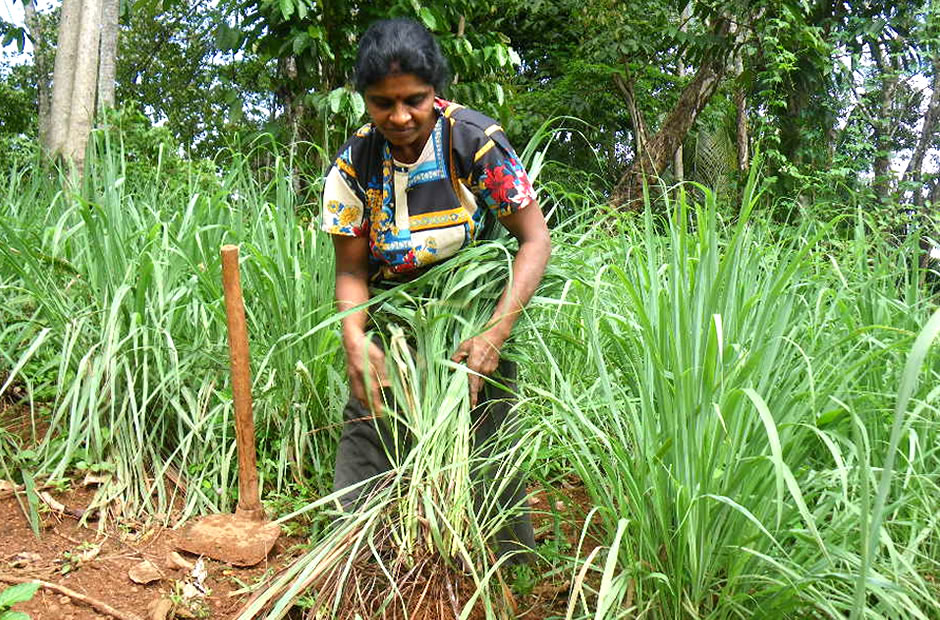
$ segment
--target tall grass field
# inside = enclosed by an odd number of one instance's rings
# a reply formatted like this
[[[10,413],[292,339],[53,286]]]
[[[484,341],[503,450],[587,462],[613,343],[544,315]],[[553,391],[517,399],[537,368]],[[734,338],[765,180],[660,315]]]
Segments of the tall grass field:
[[[135,168],[116,142],[100,141],[80,183],[37,167],[4,172],[0,189],[0,411],[19,412],[27,430],[0,427],[0,476],[37,483],[96,472],[107,480],[95,498],[103,527],[129,519],[174,527],[199,514],[234,510],[237,468],[219,255],[223,243],[238,243],[252,357],[253,393],[263,500],[277,518],[307,534],[309,550],[259,591],[240,617],[285,617],[300,605],[310,618],[410,612],[404,575],[447,570],[472,585],[456,617],[508,618],[507,593],[521,572],[485,549],[502,518],[478,507],[471,472],[480,467],[512,467],[538,487],[576,478],[590,501],[578,545],[547,542],[536,549],[535,577],[568,581],[562,618],[940,618],[940,316],[917,259],[917,241],[893,242],[861,210],[824,221],[807,212],[797,224],[781,223],[756,171],[734,199],[694,185],[675,188],[637,215],[609,211],[600,195],[545,181],[539,195],[552,229],[554,256],[505,353],[520,366],[512,431],[524,438],[481,453],[469,443],[465,369],[447,362],[457,342],[480,329],[507,273],[513,245],[507,239],[483,245],[372,301],[400,313],[386,345],[400,421],[412,441],[387,482],[359,512],[339,519],[331,487],[333,462],[347,390],[338,318],[333,304],[333,246],[317,225],[318,204],[299,204],[289,161],[233,156],[213,172]],[[366,566],[383,589],[368,602],[355,595]],[[544,162],[537,142],[523,154],[535,175]]]

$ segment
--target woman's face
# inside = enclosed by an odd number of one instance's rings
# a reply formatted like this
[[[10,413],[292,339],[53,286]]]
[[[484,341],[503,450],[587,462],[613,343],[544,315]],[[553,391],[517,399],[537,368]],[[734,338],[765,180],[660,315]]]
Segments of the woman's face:
[[[420,78],[411,73],[395,73],[366,88],[364,95],[367,110],[373,122],[391,145],[393,155],[409,163],[417,159],[427,140],[436,121],[434,106],[435,89]]]

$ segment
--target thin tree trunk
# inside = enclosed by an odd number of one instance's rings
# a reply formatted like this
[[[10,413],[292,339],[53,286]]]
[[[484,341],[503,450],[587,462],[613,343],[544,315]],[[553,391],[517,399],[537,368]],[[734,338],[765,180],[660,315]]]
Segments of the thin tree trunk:
[[[940,203],[940,179],[937,179],[932,186],[928,194],[927,205],[929,208]]]
[[[459,18],[457,31],[456,38],[459,39],[463,38],[465,34],[466,23],[466,19],[465,15],[461,14]],[[452,85],[455,85],[459,83],[459,72],[455,70],[452,80]]]
[[[880,202],[885,203],[890,201],[893,188],[893,179],[890,166],[894,149],[892,144],[896,122],[892,120],[892,111],[896,91],[899,84],[898,72],[891,58],[884,52],[879,41],[872,39],[868,41],[869,49],[879,71],[882,82],[879,108],[874,117],[873,125],[876,154],[873,164],[873,189]]]
[[[79,52],[75,64],[75,75],[73,85],[73,92],[69,117],[69,126],[64,153],[76,166],[80,172],[83,165],[88,136],[94,119],[98,64],[98,55],[100,35],[101,0],[84,0],[82,4],[81,23],[78,45]]]
[[[666,168],[700,113],[716,90],[727,68],[727,64],[724,58],[713,58],[706,60],[698,70],[694,78],[683,90],[677,102],[658,131],[648,142],[643,155],[635,158],[612,192],[611,201],[614,205],[635,209],[640,208],[642,202],[644,180],[660,175]]]
[[[78,53],[78,40],[81,20],[82,0],[63,0],[58,31],[58,43],[54,66],[53,87],[49,116],[50,121],[45,146],[46,151],[51,157],[62,153],[68,134],[75,66]]]
[[[922,181],[923,163],[927,150],[934,140],[940,118],[940,56],[936,56],[931,59],[933,70],[931,85],[932,94],[924,118],[920,136],[911,158],[902,176],[902,185],[909,181],[914,185],[912,203],[918,207],[923,205],[925,194]]]
[[[291,167],[291,176],[292,188],[296,195],[301,191],[300,176],[297,172],[296,159],[297,147],[299,140],[300,125],[304,109],[302,99],[294,90],[298,73],[295,56],[289,56],[278,61],[279,69],[284,83],[280,94],[284,109],[284,113],[287,123],[290,128],[290,135],[288,149],[289,156],[288,160]]]
[[[115,83],[119,28],[119,10],[120,0],[103,0],[101,23],[100,55],[98,77],[98,101],[99,111],[108,108],[113,108],[115,104]]]
[[[673,169],[676,180],[680,182],[684,180],[684,151],[682,142],[680,142],[675,152],[673,160]],[[677,71],[680,78],[684,77],[686,73],[686,69],[685,64],[680,57],[677,68]]]
[[[684,180],[684,149],[682,143],[680,143],[674,156],[673,168],[676,180],[680,182]],[[681,12],[679,31],[684,33],[688,31],[688,22],[691,18],[691,3],[686,3]],[[677,65],[677,73],[680,79],[684,78],[687,74],[687,68],[683,58],[680,54]]]
[[[634,83],[632,79],[628,80],[619,75],[615,74],[613,78],[615,83],[621,92],[630,114],[634,137],[634,159],[639,158],[645,151],[648,134],[644,116],[637,103],[635,94]]]
[[[51,97],[51,81],[49,57],[50,48],[42,28],[42,24],[37,14],[35,0],[30,0],[24,4],[24,20],[29,31],[29,35],[33,43],[34,64],[37,83],[39,130],[40,144],[46,145],[48,140]]]
[[[749,134],[746,93],[742,86],[739,84],[735,91],[734,99],[736,110],[736,134],[737,160],[738,170],[745,174],[749,168],[750,163],[749,158]],[[743,73],[743,61],[739,52],[735,58],[735,72],[739,80]]]

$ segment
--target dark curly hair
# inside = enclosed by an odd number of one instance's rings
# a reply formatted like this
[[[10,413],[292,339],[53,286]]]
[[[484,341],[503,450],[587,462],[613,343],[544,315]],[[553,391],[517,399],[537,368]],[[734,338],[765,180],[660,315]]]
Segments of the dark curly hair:
[[[369,27],[360,40],[354,76],[355,88],[360,92],[394,73],[409,73],[415,75],[434,87],[438,94],[443,93],[449,79],[449,67],[436,39],[422,24],[412,19],[397,18],[375,22]]]

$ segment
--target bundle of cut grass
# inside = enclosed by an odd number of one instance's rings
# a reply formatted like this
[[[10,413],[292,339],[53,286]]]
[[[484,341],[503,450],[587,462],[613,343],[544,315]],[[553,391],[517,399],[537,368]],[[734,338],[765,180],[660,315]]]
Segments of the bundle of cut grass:
[[[474,441],[474,416],[468,398],[468,369],[449,360],[459,343],[482,330],[509,275],[510,258],[502,246],[489,243],[466,251],[458,258],[372,300],[374,314],[383,317],[391,398],[376,424],[385,425],[391,471],[361,483],[359,510],[339,517],[330,533],[244,608],[239,618],[253,618],[267,610],[269,618],[282,618],[301,594],[312,593],[311,617],[347,618],[366,617],[416,618],[469,617],[494,618],[504,616],[513,603],[498,570],[510,556],[497,557],[492,540],[514,515],[514,510],[497,510],[498,501],[514,471],[534,454],[533,442],[495,446]],[[303,511],[335,503],[341,491],[305,507]]]

